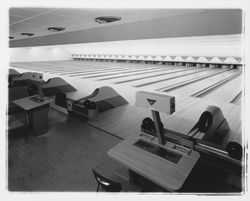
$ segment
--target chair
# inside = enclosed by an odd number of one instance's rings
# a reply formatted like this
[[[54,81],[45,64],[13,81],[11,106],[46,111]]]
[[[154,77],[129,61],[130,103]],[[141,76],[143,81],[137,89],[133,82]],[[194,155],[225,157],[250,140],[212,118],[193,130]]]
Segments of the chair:
[[[121,183],[115,182],[111,180],[106,178],[98,173],[92,168],[93,173],[95,178],[97,182],[98,183],[96,192],[99,192],[100,185],[105,191],[110,192],[120,192],[122,190],[122,186]]]

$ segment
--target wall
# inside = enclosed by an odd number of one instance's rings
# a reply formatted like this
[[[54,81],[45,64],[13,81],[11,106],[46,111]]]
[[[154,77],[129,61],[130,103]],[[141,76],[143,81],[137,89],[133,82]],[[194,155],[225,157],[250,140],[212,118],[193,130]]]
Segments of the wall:
[[[111,42],[93,43],[89,43],[70,45],[62,46],[66,49],[73,54],[97,54],[126,55],[151,55],[174,56],[217,56],[226,57],[230,56],[235,57],[242,57],[242,38],[241,34],[236,34],[234,35],[224,35],[210,36],[188,37],[169,38],[159,39],[136,40],[118,41]]]
[[[69,52],[63,48],[53,47],[54,46],[50,47],[37,47],[17,48],[11,48],[9,49],[10,53],[9,55],[10,55],[9,61],[12,62],[22,62],[41,61],[48,61],[63,60],[67,60],[71,59],[71,55],[70,52]]]
[[[125,55],[141,55],[184,56],[207,56],[230,57],[228,56],[237,57],[242,57],[242,38],[241,34],[235,34],[233,35],[202,36],[196,37],[187,37],[169,38],[157,39],[135,40],[118,41],[108,42],[88,43],[64,45],[20,48],[10,48],[10,62],[44,61],[65,60],[71,60],[71,54],[96,54]]]

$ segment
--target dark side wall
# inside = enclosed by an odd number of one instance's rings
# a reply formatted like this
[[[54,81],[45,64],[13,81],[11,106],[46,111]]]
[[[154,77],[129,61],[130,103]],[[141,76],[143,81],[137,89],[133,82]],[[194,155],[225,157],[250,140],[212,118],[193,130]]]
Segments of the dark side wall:
[[[224,10],[220,9],[215,9],[211,10],[207,10],[204,12],[188,15],[176,16],[144,21],[142,22],[136,22],[111,26],[97,28],[64,33],[53,35],[39,37],[35,37],[27,39],[14,40],[9,42],[10,47],[19,47],[40,46],[64,44],[86,43],[97,42],[127,40],[145,39],[160,38],[179,37],[200,36],[215,35],[238,34],[242,33],[242,10],[238,9],[228,9]]]

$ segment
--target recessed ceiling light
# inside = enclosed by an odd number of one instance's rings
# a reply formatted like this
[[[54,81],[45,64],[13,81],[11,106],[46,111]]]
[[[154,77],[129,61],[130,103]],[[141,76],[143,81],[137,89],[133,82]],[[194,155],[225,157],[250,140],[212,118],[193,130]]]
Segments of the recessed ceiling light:
[[[48,30],[53,32],[57,32],[65,30],[65,28],[63,27],[49,27]]]
[[[109,23],[116,21],[121,20],[121,17],[111,16],[103,16],[95,18],[95,21],[100,24]]]
[[[9,36],[9,39],[14,39],[14,37],[13,36]]]
[[[35,34],[31,33],[21,33],[21,35],[28,36],[33,36]]]

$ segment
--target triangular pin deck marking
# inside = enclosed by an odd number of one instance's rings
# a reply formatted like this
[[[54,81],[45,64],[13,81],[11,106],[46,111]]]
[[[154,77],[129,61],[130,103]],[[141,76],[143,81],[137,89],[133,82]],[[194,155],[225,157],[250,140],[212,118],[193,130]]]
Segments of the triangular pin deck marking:
[[[157,101],[152,99],[151,99],[147,99],[151,106],[152,105]]]

